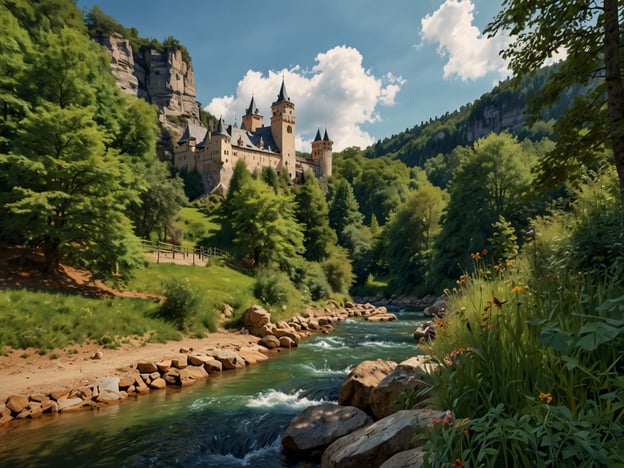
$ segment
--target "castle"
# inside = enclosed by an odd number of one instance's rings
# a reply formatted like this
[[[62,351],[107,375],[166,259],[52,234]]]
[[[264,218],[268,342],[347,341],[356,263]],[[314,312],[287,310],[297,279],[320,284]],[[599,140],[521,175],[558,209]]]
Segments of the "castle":
[[[332,153],[333,143],[329,138],[326,130],[322,139],[319,129],[312,144],[311,158],[297,157],[295,149],[295,123],[294,106],[287,93],[283,80],[276,100],[271,107],[272,114],[269,128],[264,126],[264,119],[257,108],[253,96],[242,120],[241,129],[231,125],[226,126],[222,118],[219,119],[216,130],[211,131],[201,126],[189,123],[174,150],[174,165],[178,170],[197,171],[201,176],[207,193],[226,193],[237,160],[243,159],[251,172],[270,166],[280,175],[285,170],[291,181],[298,180],[306,169],[312,169],[317,178],[324,178],[332,175]]]

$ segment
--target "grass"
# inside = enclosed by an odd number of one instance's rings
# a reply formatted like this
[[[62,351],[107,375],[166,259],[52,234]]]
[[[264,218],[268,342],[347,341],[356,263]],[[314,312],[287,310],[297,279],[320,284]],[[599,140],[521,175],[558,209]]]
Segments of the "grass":
[[[184,233],[184,237],[182,243],[182,247],[191,248],[199,244],[206,247],[221,247],[218,242],[216,235],[220,229],[216,214],[208,215],[200,209],[195,207],[185,207],[180,211],[176,226],[180,227]]]
[[[35,348],[43,355],[52,349],[62,349],[93,340],[104,347],[114,348],[125,342],[131,337],[139,337],[145,341],[160,342],[180,339],[181,335],[176,324],[158,317],[160,305],[150,300],[130,298],[93,298],[70,294],[23,290],[0,290],[0,309],[2,313],[0,324],[0,350]],[[185,280],[200,292],[202,297],[201,307],[195,312],[184,333],[194,336],[203,336],[206,332],[214,330],[224,303],[230,304],[235,310],[235,317],[239,318],[247,307],[256,302],[251,291],[254,279],[226,267],[213,265],[205,268],[170,264],[153,264],[137,272],[128,285],[129,290],[159,294],[164,293],[166,281],[173,278]]]

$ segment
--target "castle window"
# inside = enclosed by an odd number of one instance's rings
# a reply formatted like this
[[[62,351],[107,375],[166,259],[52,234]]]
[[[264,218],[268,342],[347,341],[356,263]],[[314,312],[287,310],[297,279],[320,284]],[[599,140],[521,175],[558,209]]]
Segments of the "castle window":
[[[287,132],[288,134],[292,134],[292,127],[289,125],[287,128]]]

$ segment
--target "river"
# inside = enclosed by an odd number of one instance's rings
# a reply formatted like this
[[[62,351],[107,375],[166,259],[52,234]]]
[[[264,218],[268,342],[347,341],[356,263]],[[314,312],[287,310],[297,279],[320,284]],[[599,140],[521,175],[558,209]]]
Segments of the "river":
[[[293,458],[281,448],[281,435],[291,419],[305,408],[320,402],[337,402],[341,383],[350,370],[361,361],[380,358],[399,362],[415,354],[415,342],[412,337],[413,330],[422,319],[422,313],[414,311],[399,311],[395,322],[369,323],[361,319],[348,319],[336,325],[336,330],[328,335],[320,334],[303,340],[299,348],[274,355],[268,361],[236,371],[228,371],[190,387],[159,391],[94,411],[45,416],[39,419],[18,422],[0,429],[0,465],[4,467],[42,467],[46,466],[97,467],[173,467],[297,467],[306,461]]]

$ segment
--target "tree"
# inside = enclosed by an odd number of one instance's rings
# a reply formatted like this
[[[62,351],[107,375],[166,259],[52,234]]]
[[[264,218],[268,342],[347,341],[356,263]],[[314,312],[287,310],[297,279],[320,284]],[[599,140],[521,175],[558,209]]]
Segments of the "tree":
[[[232,225],[234,236],[234,242],[242,247],[243,255],[253,266],[277,267],[284,271],[288,271],[301,256],[304,252],[302,228],[295,220],[295,204],[293,198],[289,196],[277,194],[267,185],[262,181],[251,179],[234,194],[231,202],[232,212]]]
[[[62,259],[71,259],[77,264],[91,268],[98,275],[110,275],[116,271],[123,275],[143,260],[130,222],[125,213],[129,202],[137,200],[136,179],[130,167],[116,149],[106,146],[110,139],[108,130],[97,123],[97,98],[101,95],[89,84],[94,75],[109,73],[102,67],[103,52],[83,34],[64,27],[58,33],[41,33],[41,41],[29,61],[33,64],[26,80],[36,86],[26,96],[31,102],[32,109],[20,123],[11,152],[0,156],[0,165],[7,167],[7,187],[0,195],[0,205],[12,215],[2,223],[3,235],[17,236],[33,245],[42,246],[45,257],[44,273],[56,273]]]
[[[385,253],[390,275],[394,278],[395,287],[400,292],[410,292],[429,293],[427,281],[431,264],[433,240],[440,228],[440,220],[442,213],[448,202],[448,194],[443,190],[428,183],[424,183],[415,191],[411,193],[406,201],[391,216],[384,231]]]
[[[492,35],[505,31],[511,32],[512,41],[502,54],[509,62],[517,83],[522,76],[535,73],[549,59],[559,51],[566,50],[567,58],[549,79],[546,88],[532,102],[531,109],[534,119],[538,119],[540,111],[556,102],[564,91],[578,82],[590,86],[586,96],[578,97],[554,127],[558,136],[556,148],[540,165],[540,180],[545,183],[562,182],[567,178],[580,176],[583,166],[593,166],[601,157],[605,147],[612,151],[619,181],[621,201],[624,207],[624,95],[620,41],[623,33],[620,18],[623,13],[621,0],[566,0],[544,1],[506,0],[501,11],[485,30]]]
[[[526,227],[528,218],[531,214],[525,202],[525,194],[529,191],[531,180],[530,170],[535,163],[535,156],[524,151],[522,146],[510,134],[504,133],[499,135],[493,134],[477,141],[466,157],[455,171],[449,185],[450,200],[442,218],[440,234],[436,238],[433,266],[439,282],[458,277],[461,271],[465,269],[471,253],[480,252],[484,249],[493,250],[488,240],[493,234],[493,227],[501,215],[517,229]]]
[[[306,259],[313,261],[320,261],[328,257],[332,248],[336,245],[337,239],[335,231],[330,227],[328,215],[329,210],[324,193],[321,188],[318,180],[309,169],[304,175],[304,182],[295,189],[295,200],[297,205],[296,212],[297,221],[304,227],[304,237],[305,255]]]
[[[346,245],[346,239],[344,233],[346,227],[350,225],[361,226],[363,221],[363,217],[359,210],[359,205],[353,193],[353,189],[347,180],[340,179],[332,193],[329,208],[329,224],[335,231],[338,237],[338,240],[341,245]]]

